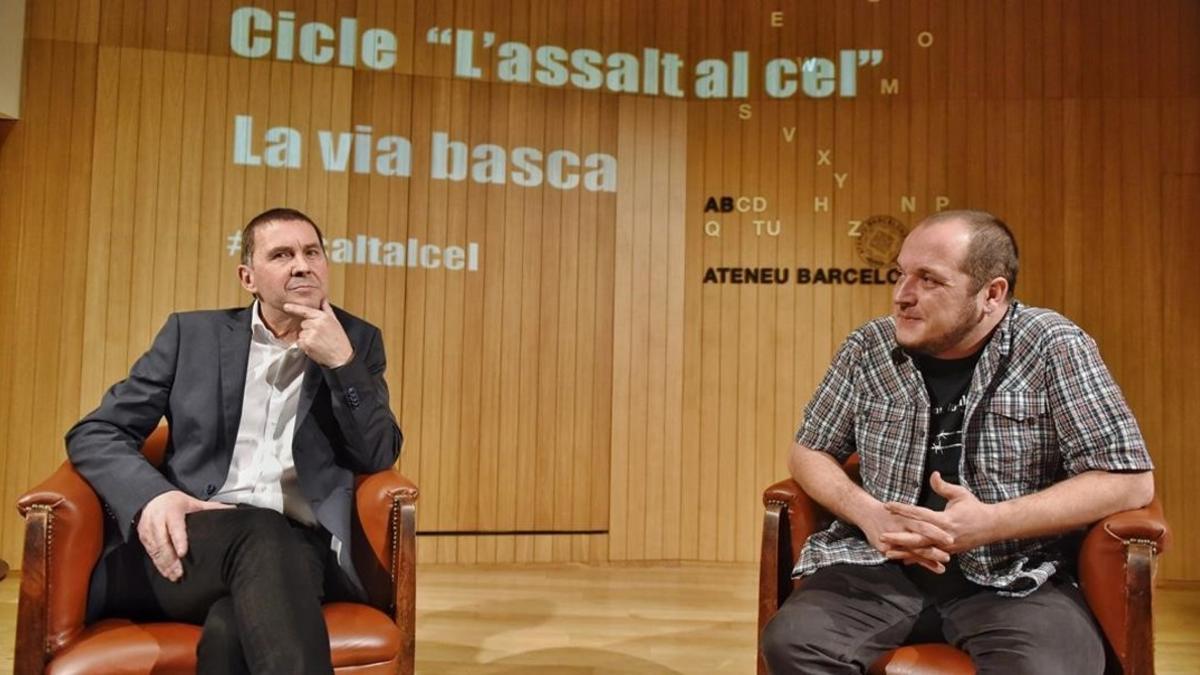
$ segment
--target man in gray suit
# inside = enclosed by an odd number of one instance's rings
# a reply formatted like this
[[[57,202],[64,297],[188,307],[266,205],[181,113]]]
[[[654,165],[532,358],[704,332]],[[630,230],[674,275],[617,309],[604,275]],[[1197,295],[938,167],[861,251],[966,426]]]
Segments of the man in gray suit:
[[[243,256],[237,271],[242,286],[256,297],[250,308],[171,314],[148,352],[135,363],[128,378],[111,387],[98,408],[75,425],[66,436],[69,458],[102,498],[107,512],[105,550],[92,576],[88,611],[90,620],[105,615],[166,618],[204,624],[197,652],[199,672],[331,672],[329,640],[320,607],[321,600],[364,595],[351,562],[350,524],[355,473],[376,472],[395,464],[403,438],[389,406],[382,338],[377,328],[329,304],[327,296],[328,264],[318,226],[300,211],[274,208],[252,219],[243,230]],[[163,465],[156,469],[140,454],[141,443],[165,416],[171,433]]]

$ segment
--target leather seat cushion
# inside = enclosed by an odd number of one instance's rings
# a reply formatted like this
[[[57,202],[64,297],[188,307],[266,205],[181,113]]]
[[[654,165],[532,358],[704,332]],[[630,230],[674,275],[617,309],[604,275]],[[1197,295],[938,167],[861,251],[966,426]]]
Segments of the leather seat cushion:
[[[963,652],[947,644],[926,643],[903,646],[884,655],[870,669],[871,675],[947,675],[954,674],[973,675],[976,669],[969,657]]]
[[[135,623],[126,619],[106,619],[87,627],[71,645],[57,654],[47,667],[47,673],[54,675],[103,673],[153,673],[158,674],[191,673],[195,671],[195,651],[200,635],[200,626],[181,623]],[[401,631],[388,616],[370,606],[352,603],[331,603],[324,606],[324,613],[330,634],[333,663],[335,668],[350,668],[396,662],[400,648]]]

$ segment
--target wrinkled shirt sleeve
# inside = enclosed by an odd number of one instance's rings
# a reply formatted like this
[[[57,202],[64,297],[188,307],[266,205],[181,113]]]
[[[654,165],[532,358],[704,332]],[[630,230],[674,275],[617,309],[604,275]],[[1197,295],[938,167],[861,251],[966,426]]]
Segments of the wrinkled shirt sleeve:
[[[1118,471],[1148,471],[1154,468],[1136,421],[1121,392],[1102,360],[1094,340],[1079,328],[1054,340],[1048,351],[1047,387],[1052,416],[1060,444],[1063,467],[1070,476],[1091,470]]]
[[[855,372],[861,361],[862,349],[859,337],[856,332],[845,341],[805,410],[804,419],[794,438],[798,444],[830,454],[840,462],[844,462],[855,452],[854,427],[856,400],[854,389]]]

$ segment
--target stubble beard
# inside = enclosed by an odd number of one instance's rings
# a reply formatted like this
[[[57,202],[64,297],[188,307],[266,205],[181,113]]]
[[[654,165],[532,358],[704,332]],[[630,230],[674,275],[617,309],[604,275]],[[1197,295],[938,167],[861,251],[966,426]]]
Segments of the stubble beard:
[[[964,303],[951,328],[939,335],[930,337],[921,342],[909,345],[901,344],[901,346],[910,351],[937,358],[941,354],[960,344],[982,320],[982,312],[977,310],[973,303],[968,301]]]

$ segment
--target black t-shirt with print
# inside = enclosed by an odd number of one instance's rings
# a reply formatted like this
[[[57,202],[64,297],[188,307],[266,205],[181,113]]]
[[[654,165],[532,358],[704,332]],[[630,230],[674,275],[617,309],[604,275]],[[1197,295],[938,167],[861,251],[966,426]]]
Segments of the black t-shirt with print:
[[[937,512],[945,509],[946,499],[932,490],[930,479],[934,471],[940,472],[942,479],[952,484],[960,484],[959,467],[963,449],[963,434],[966,398],[976,365],[982,353],[982,349],[973,355],[962,359],[939,359],[924,355],[912,354],[915,364],[920,372],[930,399],[930,421],[922,486],[918,504]],[[964,596],[980,588],[966,579],[958,565],[958,556],[953,556],[944,574],[935,574],[917,565],[905,566],[906,575],[920,588],[938,600]]]
[[[955,484],[960,484],[959,466],[962,453],[965,404],[973,373],[983,350],[979,350],[973,355],[959,359],[940,359],[924,355],[913,355],[915,364],[922,375],[930,400],[930,416],[923,481],[919,502],[921,506],[939,511],[945,508],[946,500],[931,489],[930,480],[933,472],[938,470],[945,481]]]

